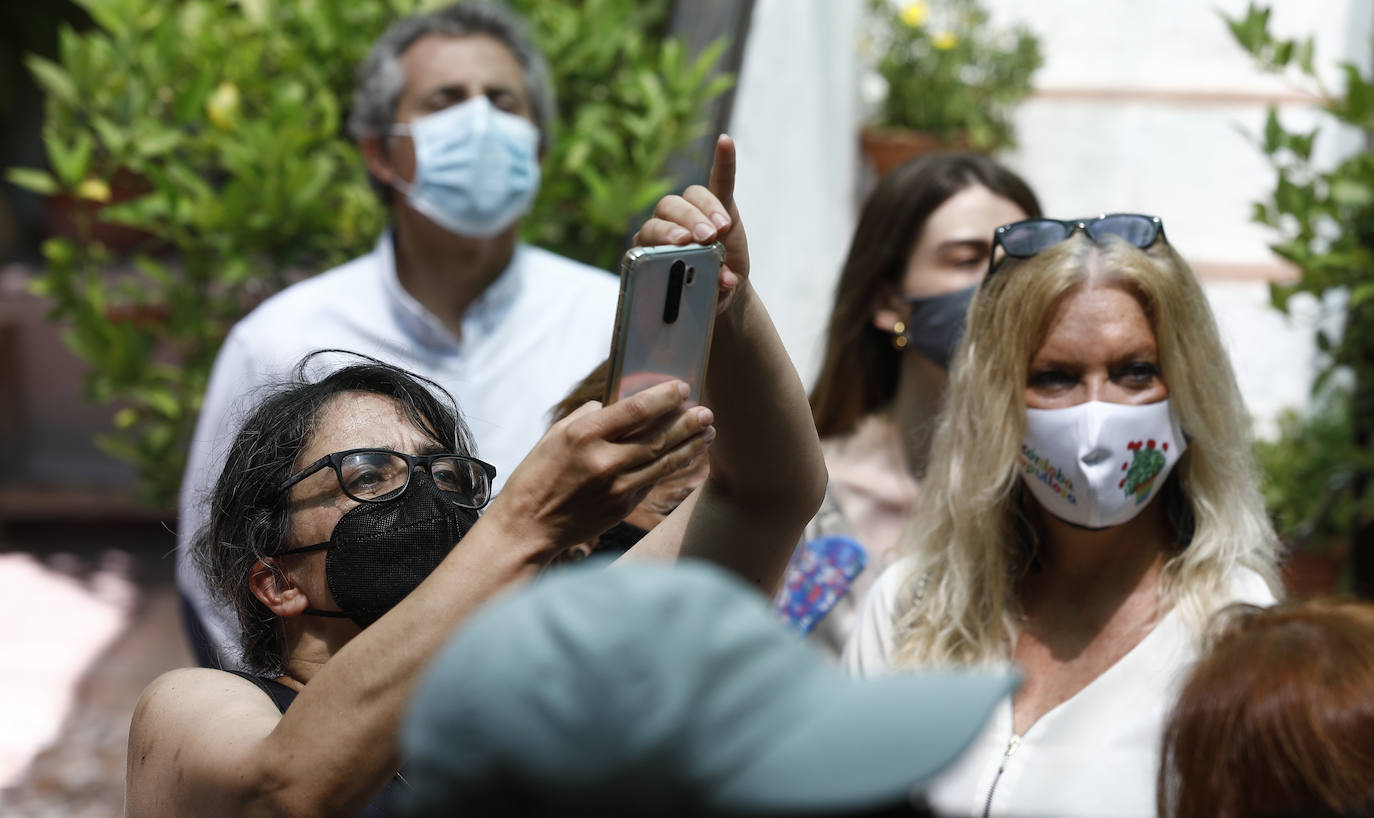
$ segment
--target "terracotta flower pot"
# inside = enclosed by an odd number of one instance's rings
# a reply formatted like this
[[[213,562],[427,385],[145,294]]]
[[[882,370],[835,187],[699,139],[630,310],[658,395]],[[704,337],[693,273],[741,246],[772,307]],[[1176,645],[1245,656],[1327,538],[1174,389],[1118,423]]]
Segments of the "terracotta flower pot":
[[[1320,550],[1298,550],[1289,554],[1281,565],[1281,575],[1288,594],[1294,598],[1328,595],[1336,592],[1348,559],[1349,549],[1348,544],[1342,541],[1330,543]]]
[[[156,237],[146,231],[99,220],[99,211],[106,207],[128,201],[148,192],[153,188],[148,180],[132,172],[120,170],[111,180],[108,201],[98,202],[63,194],[46,197],[43,203],[45,217],[50,234],[78,241],[89,239],[99,242],[119,253],[130,253],[138,249],[146,249],[156,243]]]
[[[865,127],[860,134],[861,148],[879,177],[907,161],[921,155],[947,150],[967,150],[970,146],[966,137],[959,137],[952,141],[947,141],[931,133],[898,128],[883,128]]]

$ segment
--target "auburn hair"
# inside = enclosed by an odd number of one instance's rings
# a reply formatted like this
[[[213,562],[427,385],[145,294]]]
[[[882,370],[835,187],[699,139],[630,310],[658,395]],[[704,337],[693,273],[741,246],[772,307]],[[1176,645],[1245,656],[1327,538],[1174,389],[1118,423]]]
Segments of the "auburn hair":
[[[604,399],[609,377],[609,360],[604,360],[598,364],[580,381],[572,389],[568,394],[550,409],[549,416],[551,425],[567,417],[584,404],[591,401],[600,401]]]
[[[1319,599],[1267,608],[1239,605],[1223,610],[1211,648],[1188,676],[1165,730],[1157,798],[1160,814],[1183,818],[1252,818],[1259,816],[1374,816],[1374,604],[1340,599]]]

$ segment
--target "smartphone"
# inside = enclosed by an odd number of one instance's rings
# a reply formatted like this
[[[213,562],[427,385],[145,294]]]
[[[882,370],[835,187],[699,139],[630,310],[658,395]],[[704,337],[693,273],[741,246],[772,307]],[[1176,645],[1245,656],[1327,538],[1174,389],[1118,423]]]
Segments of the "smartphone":
[[[719,272],[724,258],[724,246],[718,243],[704,246],[696,244],[631,248],[622,259],[619,302],[612,342],[605,404],[611,403],[668,380],[680,379],[690,386],[689,403],[699,403],[704,382],[716,310]]]

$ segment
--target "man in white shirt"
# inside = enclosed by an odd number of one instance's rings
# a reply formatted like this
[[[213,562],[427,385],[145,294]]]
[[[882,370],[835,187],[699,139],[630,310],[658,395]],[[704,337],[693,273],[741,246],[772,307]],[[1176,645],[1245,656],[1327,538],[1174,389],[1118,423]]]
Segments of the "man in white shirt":
[[[497,466],[497,488],[547,428],[547,410],[607,354],[619,285],[612,275],[516,241],[521,220],[535,194],[554,109],[548,67],[515,18],[503,9],[479,3],[461,3],[396,23],[379,38],[363,67],[349,124],[375,185],[391,209],[392,226],[370,253],[276,294],[233,327],[216,359],[189,454],[179,502],[177,581],[193,643],[202,664],[236,666],[239,625],[228,607],[211,597],[191,557],[191,543],[204,521],[223,458],[244,414],[311,351],[330,349],[365,353],[431,378],[454,395],[477,441],[477,455]],[[310,372],[333,366],[348,356],[332,354],[311,359]]]

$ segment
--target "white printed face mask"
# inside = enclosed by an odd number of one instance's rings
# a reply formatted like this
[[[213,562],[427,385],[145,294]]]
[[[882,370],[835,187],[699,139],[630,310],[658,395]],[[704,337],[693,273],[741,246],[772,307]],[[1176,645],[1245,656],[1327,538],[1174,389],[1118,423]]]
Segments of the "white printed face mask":
[[[528,210],[539,188],[538,129],[524,118],[494,108],[485,96],[480,96],[392,128],[394,134],[409,135],[413,141],[416,165],[414,182],[399,180],[395,183],[416,210],[450,232],[473,237],[490,237],[503,231]]]
[[[1051,513],[1067,522],[1093,529],[1117,526],[1135,517],[1159,491],[1187,445],[1167,400],[1145,405],[1129,405],[1092,401],[1066,408],[1046,410],[1027,409],[1027,427],[1018,461],[1021,476],[1034,497]]]

